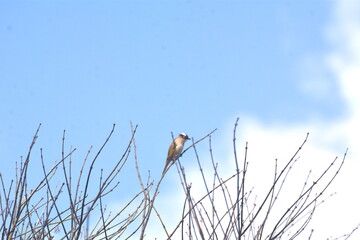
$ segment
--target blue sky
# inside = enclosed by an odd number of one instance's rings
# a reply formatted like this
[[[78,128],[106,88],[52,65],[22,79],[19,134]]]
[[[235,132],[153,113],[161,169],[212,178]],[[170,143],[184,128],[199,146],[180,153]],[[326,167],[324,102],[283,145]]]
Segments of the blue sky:
[[[305,121],[315,114],[321,118],[334,118],[343,113],[341,100],[336,91],[324,99],[310,97],[299,90],[298,75],[301,58],[312,52],[320,53],[326,50],[327,44],[323,36],[323,26],[329,16],[330,4],[325,1],[297,3],[293,1],[258,1],[254,3],[249,1],[206,2],[180,1],[169,2],[155,1],[151,3],[141,2],[93,1],[89,3],[64,1],[56,3],[14,1],[1,3],[1,52],[0,63],[3,136],[19,144],[19,136],[26,141],[39,122],[43,123],[43,134],[52,134],[51,138],[58,136],[64,128],[71,134],[77,135],[76,144],[84,143],[83,138],[94,141],[100,133],[106,133],[113,123],[118,123],[123,128],[127,128],[129,120],[140,124],[141,136],[167,145],[170,131],[186,131],[192,136],[199,136],[221,125],[230,118],[245,113],[267,121],[286,122]],[[332,90],[336,89],[336,85],[330,81]]]
[[[161,173],[172,133],[187,132],[191,137],[199,138],[217,127],[219,139],[227,135],[236,117],[252,119],[264,126],[276,125],[293,126],[315,123],[340,121],[350,114],[346,99],[336,75],[323,59],[334,51],[334,42],[329,41],[329,32],[337,7],[337,1],[150,1],[57,1],[0,1],[0,109],[1,123],[0,132],[1,170],[5,166],[13,168],[20,155],[24,155],[38,124],[42,123],[37,149],[42,147],[46,150],[49,163],[60,158],[62,130],[66,129],[68,147],[77,146],[81,160],[91,145],[97,149],[106,137],[114,122],[117,126],[114,138],[104,159],[119,155],[130,137],[129,120],[139,124],[137,138],[139,162],[143,172],[150,170],[155,178]],[[314,75],[319,77],[312,83]],[[134,169],[131,162],[129,169]]]

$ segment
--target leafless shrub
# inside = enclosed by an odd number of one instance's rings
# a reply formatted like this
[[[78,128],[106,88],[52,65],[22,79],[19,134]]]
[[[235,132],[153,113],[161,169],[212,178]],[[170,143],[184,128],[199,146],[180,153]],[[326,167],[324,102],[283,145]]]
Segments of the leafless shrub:
[[[325,192],[337,176],[345,161],[346,151],[342,159],[335,158],[323,172],[314,180],[307,179],[298,196],[293,202],[289,202],[281,215],[274,217],[281,192],[291,170],[308,138],[308,134],[293,156],[283,167],[279,168],[276,160],[274,164],[274,172],[271,187],[265,192],[263,200],[251,198],[253,186],[248,187],[246,180],[249,168],[246,143],[244,156],[240,159],[236,145],[236,129],[239,122],[237,118],[233,134],[234,165],[236,169],[231,176],[223,177],[218,173],[218,166],[212,154],[212,136],[216,129],[198,140],[192,139],[192,143],[182,154],[192,149],[195,154],[202,178],[203,188],[207,193],[200,197],[192,194],[192,186],[179,159],[176,162],[180,179],[184,192],[184,206],[174,206],[182,210],[182,215],[174,229],[170,230],[156,207],[155,200],[161,196],[158,191],[166,173],[165,172],[155,184],[150,175],[146,179],[140,174],[135,137],[137,126],[131,126],[131,136],[123,153],[106,175],[101,169],[97,190],[90,183],[93,178],[94,165],[113,134],[115,128],[115,124],[100,149],[91,157],[92,146],[84,159],[78,176],[74,179],[72,159],[75,148],[65,154],[65,130],[62,139],[62,153],[61,160],[48,169],[45,164],[43,152],[40,148],[40,154],[43,177],[33,189],[28,188],[28,170],[32,153],[39,133],[40,124],[36,132],[25,159],[21,161],[14,180],[8,186],[0,174],[1,185],[0,204],[1,215],[0,230],[2,239],[112,239],[145,238],[151,215],[154,210],[157,217],[151,225],[161,224],[168,240],[177,234],[183,239],[294,239],[304,232],[312,218],[317,207],[326,199]],[[132,149],[140,188],[137,194],[131,197],[119,212],[110,213],[106,206],[106,197],[119,186],[118,178],[130,155]],[[205,139],[209,139],[209,150],[213,172],[210,177],[204,174],[196,146]],[[55,181],[59,176],[64,180],[60,185]],[[94,216],[91,227],[89,223],[90,215]],[[350,234],[342,236],[348,239],[357,227]],[[312,233],[307,237],[311,239]]]

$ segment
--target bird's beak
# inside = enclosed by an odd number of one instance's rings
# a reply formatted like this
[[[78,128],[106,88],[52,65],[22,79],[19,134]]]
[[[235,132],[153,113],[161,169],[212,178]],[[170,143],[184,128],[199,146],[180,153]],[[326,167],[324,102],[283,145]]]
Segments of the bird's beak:
[[[187,136],[187,138],[185,139],[189,140],[191,139]]]

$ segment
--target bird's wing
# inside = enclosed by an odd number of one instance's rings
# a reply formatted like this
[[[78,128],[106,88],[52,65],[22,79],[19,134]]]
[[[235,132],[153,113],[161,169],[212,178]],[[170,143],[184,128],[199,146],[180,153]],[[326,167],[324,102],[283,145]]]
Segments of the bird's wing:
[[[173,141],[170,146],[168,152],[168,156],[167,160],[172,160],[176,147],[175,142]]]
[[[166,161],[163,172],[163,174],[165,173],[167,168],[169,165],[172,160],[173,162],[173,157],[176,147],[176,145],[174,141],[173,141],[170,146],[168,150],[168,153]]]

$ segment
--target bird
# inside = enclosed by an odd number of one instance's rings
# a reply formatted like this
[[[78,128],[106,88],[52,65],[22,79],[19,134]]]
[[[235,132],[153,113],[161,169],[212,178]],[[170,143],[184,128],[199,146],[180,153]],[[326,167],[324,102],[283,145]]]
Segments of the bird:
[[[170,145],[169,150],[168,148],[168,153],[165,166],[163,171],[163,175],[165,173],[170,163],[176,161],[180,156],[182,152],[185,142],[190,139],[186,133],[180,133],[177,138],[174,139]]]

